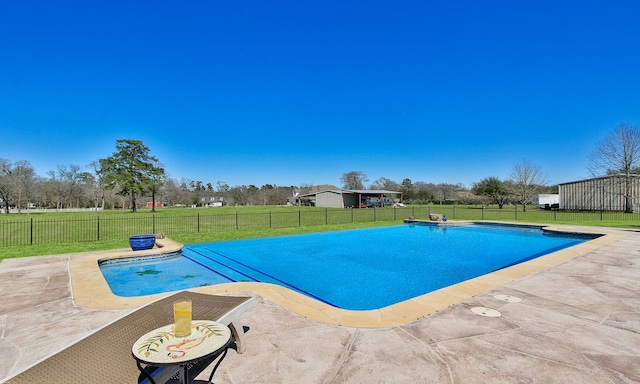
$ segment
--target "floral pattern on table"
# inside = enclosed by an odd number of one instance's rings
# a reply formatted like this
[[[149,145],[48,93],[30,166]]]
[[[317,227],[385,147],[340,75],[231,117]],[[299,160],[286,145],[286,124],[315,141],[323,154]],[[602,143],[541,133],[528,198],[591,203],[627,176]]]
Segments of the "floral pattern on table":
[[[141,337],[134,345],[132,350],[134,355],[142,360],[158,363],[169,363],[173,362],[178,363],[182,361],[191,359],[195,356],[199,356],[222,347],[230,340],[230,331],[227,326],[216,322],[199,320],[192,322],[192,331],[190,335],[183,337],[176,337],[173,332],[173,324],[155,330]]]

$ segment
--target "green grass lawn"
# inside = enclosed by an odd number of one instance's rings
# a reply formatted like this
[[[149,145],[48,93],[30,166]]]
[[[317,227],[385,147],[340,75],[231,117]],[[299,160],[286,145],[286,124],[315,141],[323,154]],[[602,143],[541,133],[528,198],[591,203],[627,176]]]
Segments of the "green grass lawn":
[[[318,232],[400,224],[403,219],[411,217],[426,219],[429,213],[445,214],[452,220],[481,220],[534,223],[545,225],[572,225],[626,228],[640,228],[640,217],[636,214],[613,213],[544,211],[531,207],[525,212],[512,206],[501,209],[495,207],[432,205],[407,207],[397,210],[391,208],[365,209],[342,209],[284,206],[230,207],[208,208],[162,208],[153,213],[148,207],[135,213],[127,211],[113,211],[65,213],[31,213],[0,215],[0,225],[18,221],[23,222],[25,227],[34,222],[56,227],[64,225],[66,231],[73,231],[81,241],[60,241],[52,234],[48,234],[51,238],[45,238],[27,245],[3,246],[0,250],[0,259],[9,258],[73,253],[89,251],[128,248],[128,235],[139,233],[151,233],[164,232],[169,238],[185,244]],[[97,223],[101,230],[100,240],[95,240],[94,227]]]
[[[399,222],[380,222],[374,222],[339,224],[332,224],[321,226],[317,226],[255,230],[233,231],[217,233],[197,233],[177,234],[170,237],[171,239],[184,244],[190,244],[264,237],[281,236],[288,235],[342,230],[382,226],[398,225]],[[65,254],[91,251],[117,249],[129,249],[128,239],[118,240],[87,242],[63,243],[3,247],[0,260],[7,258]]]

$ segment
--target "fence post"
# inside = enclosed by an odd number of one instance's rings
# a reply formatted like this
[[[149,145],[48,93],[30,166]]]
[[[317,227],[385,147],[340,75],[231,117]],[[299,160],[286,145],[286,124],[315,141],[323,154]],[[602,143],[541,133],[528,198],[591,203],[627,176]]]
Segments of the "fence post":
[[[515,220],[518,220],[518,206],[519,205],[515,204]]]
[[[377,212],[375,205],[373,208],[374,210],[374,221],[373,219],[374,223],[377,219],[376,211]]]
[[[481,212],[482,213],[481,215],[481,219],[484,220],[484,216],[485,208],[483,204]]]
[[[154,233],[155,235],[156,231],[155,216],[155,215],[154,213],[152,216],[152,233]]]
[[[197,217],[197,233],[199,233],[201,229],[200,215],[198,212]]]
[[[30,218],[30,244],[33,245],[33,218]]]
[[[100,241],[100,218],[101,217],[97,216],[97,240]]]
[[[453,209],[453,215],[452,219],[456,219],[456,207],[454,204]]]
[[[298,224],[300,228],[301,225],[301,211],[299,208],[298,215]]]
[[[394,217],[394,221],[397,220],[397,208],[395,207],[393,207]]]
[[[271,230],[272,226],[272,211],[269,211],[269,227]]]
[[[351,221],[353,224],[354,220],[354,210],[352,207],[350,210]]]
[[[235,222],[236,230],[240,229],[239,228],[238,219],[238,212],[235,212]]]
[[[328,225],[328,208],[325,208],[325,225]]]

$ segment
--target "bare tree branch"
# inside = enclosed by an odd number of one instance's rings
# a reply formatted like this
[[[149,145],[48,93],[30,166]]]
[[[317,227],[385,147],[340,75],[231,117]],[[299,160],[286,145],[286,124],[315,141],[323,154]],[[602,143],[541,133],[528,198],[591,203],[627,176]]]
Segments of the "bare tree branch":
[[[625,212],[633,212],[632,204],[633,194],[631,175],[639,173],[640,161],[640,125],[632,125],[625,123],[619,123],[609,134],[609,135],[599,142],[590,156],[590,165],[589,169],[594,177],[608,175],[622,175],[624,180],[623,195],[625,199]]]
[[[539,166],[534,165],[527,160],[523,159],[521,162],[515,165],[511,175],[511,182],[508,186],[518,203],[522,205],[523,211],[526,211],[526,205],[530,203],[540,187],[546,184],[546,177]]]

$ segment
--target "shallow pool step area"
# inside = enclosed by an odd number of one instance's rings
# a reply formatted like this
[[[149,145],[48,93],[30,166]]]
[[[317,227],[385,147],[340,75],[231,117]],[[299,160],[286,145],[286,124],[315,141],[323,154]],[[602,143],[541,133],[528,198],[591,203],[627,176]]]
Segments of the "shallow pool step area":
[[[182,252],[183,256],[189,259],[205,268],[218,274],[230,281],[237,282],[253,282],[260,281],[251,270],[232,260],[228,260],[222,255],[210,251],[202,252],[206,250],[200,248],[196,250],[185,247]]]
[[[315,298],[320,301],[330,304],[327,301],[276,277],[254,268],[209,248],[201,248],[193,249],[186,246],[182,251],[183,256],[233,282],[260,282],[276,284]]]
[[[238,282],[265,282],[283,285],[281,284],[289,285],[275,277],[244,264],[234,259],[208,248],[191,249],[186,247],[183,250],[183,255],[198,263],[204,267],[224,276],[230,280]]]

